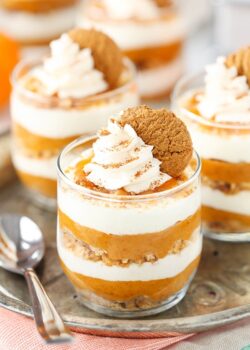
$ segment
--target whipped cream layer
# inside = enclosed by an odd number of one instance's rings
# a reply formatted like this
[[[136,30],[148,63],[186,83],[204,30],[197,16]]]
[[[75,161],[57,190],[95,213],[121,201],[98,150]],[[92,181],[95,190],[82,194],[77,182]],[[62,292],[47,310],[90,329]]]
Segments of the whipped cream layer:
[[[250,90],[245,76],[239,76],[236,67],[227,68],[225,64],[225,57],[219,57],[215,64],[208,65],[206,68],[205,87],[204,93],[202,93],[197,98],[199,101],[197,108],[199,112],[204,118],[211,119],[216,122],[223,123],[246,123],[250,125]]]
[[[197,229],[193,234],[191,239],[187,246],[177,254],[170,254],[154,263],[147,262],[140,265],[138,264],[132,264],[127,267],[111,266],[106,265],[102,262],[95,262],[82,258],[76,256],[63,246],[62,237],[62,233],[58,230],[57,239],[57,244],[59,256],[68,269],[76,273],[86,276],[111,281],[148,281],[174,277],[181,273],[183,271],[201,254],[202,244],[202,236]]]
[[[77,12],[79,6],[73,6],[59,9],[44,13],[30,13],[22,11],[10,11],[0,8],[0,31],[4,32],[15,39],[22,42],[48,41],[56,37],[62,33],[70,29],[74,26],[75,19]]]
[[[190,114],[188,111],[182,110],[182,115],[187,123],[188,129],[192,137],[194,147],[197,151],[201,158],[208,159],[212,159],[221,160],[227,162],[236,163],[243,162],[250,163],[250,132],[245,134],[221,132],[217,130],[212,128],[207,130],[203,128],[197,123],[186,119]]]
[[[23,153],[18,152],[18,150],[14,149],[12,153],[12,160],[16,169],[24,173],[43,178],[51,179],[56,181],[57,180],[57,176],[56,167],[57,157],[47,158],[34,158],[25,156]]]
[[[95,198],[88,197],[69,188],[61,183],[58,190],[58,203],[60,210],[76,223],[82,226],[90,228],[107,234],[122,235],[133,235],[160,232],[174,225],[178,222],[186,219],[197,211],[200,207],[200,187],[194,186],[192,191],[182,192],[176,198],[173,194],[170,198],[162,197],[157,200],[134,202],[129,200],[118,202],[112,201],[107,201]]]
[[[112,115],[121,111],[122,110],[139,104],[139,97],[132,86],[128,90],[123,92],[116,97],[103,100],[103,103],[96,102],[96,105],[92,105],[79,109],[71,108],[67,109],[59,108],[47,108],[31,103],[20,95],[14,92],[12,95],[11,104],[11,111],[13,120],[31,133],[41,136],[51,138],[65,138],[90,133],[94,133],[103,126],[107,124],[108,118]]]
[[[96,142],[92,146],[94,155],[90,163],[85,166],[83,170],[87,173],[87,179],[99,187],[109,190],[113,190],[124,189],[129,192],[138,194],[145,191],[152,190],[166,182],[171,177],[159,171],[161,162],[157,159],[153,157],[153,146],[146,145],[130,125],[121,126],[117,121],[110,119],[107,128],[100,131]]]
[[[183,40],[185,36],[185,27],[182,18],[174,16],[165,20],[163,19],[159,19],[147,22],[143,21],[128,20],[124,21],[113,21],[108,19],[102,20],[95,20],[88,17],[83,14],[82,17],[78,17],[78,26],[85,28],[91,28],[93,27],[102,31],[109,35],[121,48],[123,50],[133,50],[152,47],[162,46]]]
[[[181,75],[183,71],[184,64],[182,58],[178,58],[173,60],[167,64],[156,68],[145,69],[138,72],[138,76],[137,81],[141,95],[144,97],[155,95],[158,95],[166,93],[171,90],[175,83]]]
[[[250,216],[250,191],[244,190],[232,195],[225,194],[221,191],[213,189],[208,186],[204,185],[202,187],[202,201],[203,205],[216,209],[244,215]]]
[[[63,34],[59,39],[54,41],[50,44],[51,52],[51,56],[45,59],[43,65],[35,68],[28,73],[28,76],[38,79],[42,86],[42,93],[48,96],[52,96],[56,94],[61,98],[82,98],[100,93],[108,89],[108,85],[104,78],[103,73],[95,69],[95,63],[90,48],[80,49],[79,45],[70,38],[68,34]]]

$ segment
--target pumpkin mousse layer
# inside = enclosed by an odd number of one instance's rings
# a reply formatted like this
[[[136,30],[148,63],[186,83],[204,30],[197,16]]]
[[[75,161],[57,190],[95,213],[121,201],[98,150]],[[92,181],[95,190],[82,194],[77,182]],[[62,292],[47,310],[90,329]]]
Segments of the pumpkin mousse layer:
[[[222,181],[228,183],[240,184],[243,183],[250,183],[250,163],[241,162],[237,163],[233,163],[210,159],[202,159],[202,172],[206,178],[207,177],[212,180],[217,181]]]
[[[45,197],[51,198],[55,198],[56,197],[57,189],[57,181],[52,179],[47,178],[33,175],[17,170],[17,174],[19,178],[26,187],[32,190],[36,193],[40,193],[41,194]]]
[[[155,47],[153,51],[152,48],[145,48],[130,50],[125,50],[124,53],[125,55],[135,62],[138,67],[143,70],[159,67],[163,65],[164,66],[163,62],[165,63],[170,62],[180,55],[182,48],[183,44],[182,40],[177,42],[171,43],[163,46]]]
[[[202,209],[202,217],[204,218],[206,226],[211,229],[215,229],[216,231],[223,232],[239,233],[248,231],[250,227],[250,215],[244,215],[229,211],[217,209],[211,207],[203,206]]]
[[[59,0],[61,1],[55,0],[35,0],[37,1],[31,0],[2,0],[0,5],[6,9],[16,11],[23,11],[35,13],[38,12],[48,12],[54,9],[56,9],[73,5],[77,3],[77,0]]]
[[[139,311],[159,306],[187,286],[197,268],[201,252],[202,240],[200,232],[200,195],[198,178],[194,176],[199,166],[192,149],[192,143],[188,132],[184,125],[174,114],[166,110],[152,110],[147,105],[128,109],[109,119],[108,126],[100,130],[90,146],[77,146],[68,164],[64,164],[63,170],[65,178],[59,179],[58,206],[58,251],[64,271],[78,292],[83,302],[88,306],[88,300],[92,300],[96,306],[122,311],[123,307],[128,311]],[[162,143],[156,136],[161,127],[162,137],[170,141]],[[179,146],[179,155],[169,151],[170,144],[174,147]],[[162,118],[171,121],[172,128],[165,127]],[[151,129],[144,128],[144,124],[151,125]],[[153,127],[155,134],[151,132]],[[175,172],[176,177],[171,176]]]
[[[190,240],[193,233],[200,225],[200,209],[195,214],[184,220],[177,223],[173,226],[166,229],[160,232],[154,232],[146,234],[132,235],[116,235],[108,234],[86,227],[84,227],[76,223],[59,210],[59,217],[61,230],[65,233],[66,238],[65,239],[72,250],[77,249],[77,244],[81,241],[94,248],[98,248],[98,254],[103,254],[105,259],[110,261],[111,265],[113,260],[122,262],[124,258],[124,265],[131,261],[138,263],[150,260],[155,261],[166,256],[169,252],[174,252],[178,253],[185,245],[188,240]],[[70,231],[72,238],[66,234]]]
[[[94,30],[73,29],[68,33],[63,34],[60,38],[51,42],[50,46],[51,54],[40,63],[20,63],[14,74],[14,88],[11,101],[12,127],[15,147],[13,154],[13,160],[21,180],[25,186],[43,196],[56,197],[55,185],[56,177],[56,159],[62,148],[79,136],[94,133],[105,124],[111,113],[119,111],[128,106],[138,105],[138,95],[136,85],[134,81],[134,72],[133,67],[129,61],[125,61],[119,48],[109,37],[102,33]]]
[[[38,135],[31,132],[26,129],[17,123],[13,123],[13,132],[15,133],[16,139],[17,144],[24,149],[27,154],[39,157],[46,157],[46,154],[49,158],[53,155],[57,155],[60,150],[66,145],[74,140],[76,137],[74,136],[62,138],[51,138]]]

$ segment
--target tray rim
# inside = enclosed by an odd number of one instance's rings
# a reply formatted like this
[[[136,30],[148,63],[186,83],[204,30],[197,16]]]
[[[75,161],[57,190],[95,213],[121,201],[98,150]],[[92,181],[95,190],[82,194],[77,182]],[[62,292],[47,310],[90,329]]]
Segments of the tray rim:
[[[202,315],[164,319],[147,319],[130,319],[100,318],[78,317],[75,318],[66,314],[62,314],[63,319],[70,327],[80,329],[84,331],[89,330],[103,332],[120,333],[137,333],[144,332],[148,333],[155,332],[165,332],[188,333],[197,333],[213,329],[216,327],[221,327],[244,319],[250,316],[250,304],[246,304],[237,307]],[[1,292],[0,293],[0,306],[16,313],[33,319],[32,308],[21,300],[8,296]]]

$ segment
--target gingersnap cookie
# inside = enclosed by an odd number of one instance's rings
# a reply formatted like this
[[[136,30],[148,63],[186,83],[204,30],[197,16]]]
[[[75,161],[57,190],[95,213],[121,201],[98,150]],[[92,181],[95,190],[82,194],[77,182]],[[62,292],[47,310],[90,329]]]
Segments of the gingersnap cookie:
[[[237,69],[239,77],[240,76],[244,75],[247,79],[248,84],[250,87],[250,47],[246,47],[240,49],[234,53],[230,54],[227,58],[225,63],[228,68],[235,66]]]
[[[2,7],[11,11],[11,10],[16,11],[21,11],[35,13],[39,13],[48,12],[52,10],[59,9],[65,7],[71,6],[80,1],[78,0],[3,0],[1,1],[0,2],[0,7]]]
[[[153,151],[153,155],[162,162],[161,167],[161,171],[168,174],[173,177],[177,177],[180,176],[190,161],[193,153],[192,141],[189,133],[184,123],[170,111],[166,109],[154,110],[147,106],[142,106],[128,109],[124,111],[119,120],[122,126],[126,124],[131,125],[139,137],[148,145],[154,146]]]
[[[74,42],[78,43],[81,49],[90,48],[95,62],[95,68],[103,73],[106,80],[111,88],[117,87],[121,74],[123,70],[123,56],[121,51],[112,39],[105,34],[101,32],[92,29],[90,30],[77,28],[72,30],[68,33],[71,38]]]

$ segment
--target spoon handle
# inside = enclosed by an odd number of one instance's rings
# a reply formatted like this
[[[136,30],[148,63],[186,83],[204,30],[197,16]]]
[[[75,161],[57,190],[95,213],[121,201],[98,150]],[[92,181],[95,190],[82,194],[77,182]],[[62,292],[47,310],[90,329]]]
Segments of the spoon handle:
[[[33,269],[29,268],[25,270],[24,275],[28,285],[29,290],[33,308],[34,318],[35,319],[38,331],[46,343],[64,343],[72,341],[73,337],[69,329],[65,325],[62,319],[56,310],[51,301],[46,293],[37,276]]]

